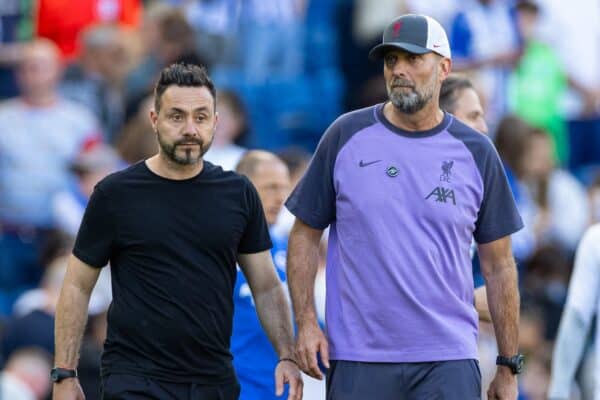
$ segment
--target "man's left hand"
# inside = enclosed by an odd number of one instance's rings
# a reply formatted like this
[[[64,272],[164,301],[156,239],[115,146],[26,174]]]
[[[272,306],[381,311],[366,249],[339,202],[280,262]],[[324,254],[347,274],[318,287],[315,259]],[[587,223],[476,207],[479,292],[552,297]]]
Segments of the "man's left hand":
[[[278,363],[275,372],[276,393],[277,397],[284,393],[284,384],[289,384],[289,391],[288,400],[301,400],[303,395],[303,382],[299,368],[295,363],[289,360],[283,360]]]
[[[507,367],[499,366],[495,376],[488,389],[487,394],[489,400],[516,400],[518,395],[517,375],[513,375],[511,371]]]

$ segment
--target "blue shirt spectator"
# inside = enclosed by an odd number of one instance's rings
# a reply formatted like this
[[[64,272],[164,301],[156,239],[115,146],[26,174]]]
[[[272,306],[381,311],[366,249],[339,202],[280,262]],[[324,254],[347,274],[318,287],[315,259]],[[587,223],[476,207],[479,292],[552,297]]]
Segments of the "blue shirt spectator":
[[[243,273],[238,269],[234,293],[234,301],[235,305],[231,346],[231,351],[234,357],[233,361],[238,378],[241,384],[241,393],[240,400],[249,400],[258,399],[265,400],[278,398],[274,395],[275,382],[273,373],[278,361],[278,357],[263,329],[257,316],[252,293]],[[278,275],[282,282],[286,282],[285,265],[287,249],[287,238],[274,236],[271,232],[271,238],[273,245],[271,251]]]

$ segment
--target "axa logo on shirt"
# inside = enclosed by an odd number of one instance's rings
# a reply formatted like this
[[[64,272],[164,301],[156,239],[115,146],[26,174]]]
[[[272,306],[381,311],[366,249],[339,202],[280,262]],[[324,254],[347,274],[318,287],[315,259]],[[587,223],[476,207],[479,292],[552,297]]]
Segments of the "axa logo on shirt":
[[[447,203],[450,199],[453,205],[456,205],[456,202],[454,190],[441,187],[436,187],[429,193],[425,199],[428,200],[430,197],[435,196],[435,201],[440,202]]]

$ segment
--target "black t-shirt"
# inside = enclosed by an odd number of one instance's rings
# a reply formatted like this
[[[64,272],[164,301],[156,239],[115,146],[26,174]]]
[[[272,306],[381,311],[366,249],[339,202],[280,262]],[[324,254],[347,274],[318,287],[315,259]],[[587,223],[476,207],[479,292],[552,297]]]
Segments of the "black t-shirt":
[[[102,267],[110,261],[112,277],[113,301],[108,312],[108,330],[102,362],[102,374],[123,373],[138,375],[174,382],[222,383],[235,379],[229,350],[232,327],[233,297],[238,253],[255,253],[269,249],[271,245],[267,225],[258,194],[247,178],[205,162],[202,172],[194,178],[179,181],[163,178],[150,171],[143,161],[123,171],[110,175],[97,185],[88,205],[78,234],[73,253],[80,260],[94,267]]]

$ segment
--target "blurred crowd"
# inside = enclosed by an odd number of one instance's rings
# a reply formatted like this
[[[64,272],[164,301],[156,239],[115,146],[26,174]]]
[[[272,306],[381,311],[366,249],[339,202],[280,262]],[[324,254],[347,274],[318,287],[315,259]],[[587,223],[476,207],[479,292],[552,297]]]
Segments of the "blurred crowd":
[[[482,101],[487,129],[503,161],[526,228],[513,236],[513,250],[518,263],[522,303],[520,349],[527,357],[525,372],[520,380],[521,399],[545,399],[549,381],[552,351],[567,293],[575,252],[585,229],[600,218],[600,0],[185,0],[1,0],[0,5],[0,362],[0,391],[13,399],[46,399],[51,389],[48,372],[52,363],[54,311],[68,256],[88,199],[96,182],[107,174],[155,154],[157,146],[148,115],[152,105],[152,88],[160,69],[175,62],[204,63],[217,86],[219,123],[214,142],[205,159],[232,170],[247,149],[256,148],[277,152],[290,168],[293,182],[298,180],[325,129],[340,113],[386,100],[381,64],[368,62],[367,51],[381,40],[381,32],[394,16],[409,12],[429,14],[440,21],[447,30],[452,48],[453,70],[469,78]],[[105,268],[93,295],[79,371],[88,400],[98,398],[100,356],[105,333],[105,314],[111,300],[109,268]],[[484,388],[493,375],[496,351],[492,328],[482,322],[479,349]],[[593,380],[587,367],[594,347],[590,341],[572,398],[588,399]],[[290,227],[290,214],[284,210],[276,227],[284,236]],[[482,280],[476,258],[473,265],[475,282]],[[318,308],[324,307],[319,279]]]

